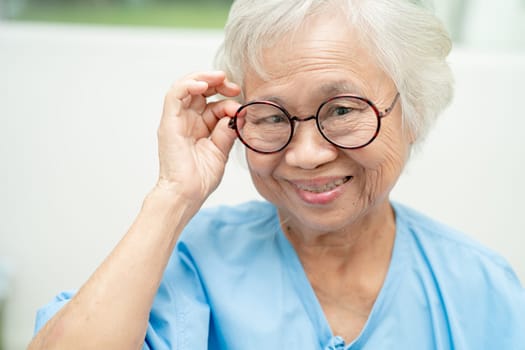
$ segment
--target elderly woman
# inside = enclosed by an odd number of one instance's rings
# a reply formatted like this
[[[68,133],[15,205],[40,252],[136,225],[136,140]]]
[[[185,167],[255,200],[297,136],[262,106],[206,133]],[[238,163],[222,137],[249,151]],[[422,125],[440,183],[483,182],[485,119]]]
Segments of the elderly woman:
[[[108,258],[76,294],[63,293],[38,313],[37,332],[30,349],[477,349],[525,349],[525,293],[511,269],[502,258],[450,228],[388,198],[413,149],[424,138],[433,120],[451,98],[451,75],[445,60],[451,44],[440,22],[424,8],[407,0],[269,0],[237,0],[233,5],[218,60],[221,71],[194,73],[176,82],[168,92],[158,133],[160,166],[159,181],[146,198],[136,221]],[[255,187],[268,202],[253,202],[238,206],[200,210],[204,201],[220,182],[232,145],[237,138],[244,144],[247,163]]]

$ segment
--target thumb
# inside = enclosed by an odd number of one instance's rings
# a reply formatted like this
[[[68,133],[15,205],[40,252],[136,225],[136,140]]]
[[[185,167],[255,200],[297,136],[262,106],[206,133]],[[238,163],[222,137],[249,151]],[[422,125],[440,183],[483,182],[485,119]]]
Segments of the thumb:
[[[211,140],[221,152],[225,158],[227,158],[232,148],[237,135],[235,131],[228,127],[229,122],[231,118],[225,117],[219,120],[211,134],[210,137]]]

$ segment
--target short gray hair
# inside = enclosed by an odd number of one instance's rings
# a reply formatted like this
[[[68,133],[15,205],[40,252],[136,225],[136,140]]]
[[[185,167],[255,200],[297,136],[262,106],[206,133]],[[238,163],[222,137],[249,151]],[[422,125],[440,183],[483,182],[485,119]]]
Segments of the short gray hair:
[[[417,1],[405,0],[236,0],[232,6],[225,30],[225,37],[216,57],[216,67],[225,71],[229,79],[243,86],[245,73],[248,67],[262,77],[265,77],[264,67],[261,62],[264,49],[272,46],[289,33],[293,33],[308,17],[327,10],[332,9],[346,13],[349,23],[360,35],[362,41],[375,56],[379,64],[394,82],[400,94],[403,113],[403,124],[414,135],[417,144],[424,139],[437,116],[448,104],[452,97],[453,77],[446,60],[451,48],[451,40],[442,23],[434,16],[432,12]]]

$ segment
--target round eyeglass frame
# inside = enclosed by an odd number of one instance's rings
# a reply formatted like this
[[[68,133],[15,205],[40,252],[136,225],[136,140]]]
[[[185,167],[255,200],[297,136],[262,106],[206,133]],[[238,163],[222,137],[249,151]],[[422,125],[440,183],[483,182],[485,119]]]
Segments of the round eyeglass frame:
[[[288,146],[292,139],[295,131],[295,123],[315,119],[317,128],[323,138],[331,144],[339,148],[346,149],[357,149],[365,147],[375,140],[379,133],[381,125],[381,119],[390,114],[394,107],[400,96],[400,92],[397,92],[395,97],[389,107],[381,111],[369,100],[360,96],[348,95],[337,95],[323,102],[318,108],[315,115],[312,115],[308,117],[301,118],[297,116],[292,116],[285,108],[274,102],[263,100],[257,100],[249,102],[239,107],[236,112],[234,117],[230,118],[228,127],[236,131],[236,133],[239,139],[246,147],[255,152],[263,154],[269,154],[278,153]],[[376,115],[377,121],[377,127],[371,139],[362,145],[349,147],[338,144],[326,136],[323,131],[319,121],[319,113],[325,105],[333,101],[342,98],[353,98],[364,102],[370,106]],[[280,110],[289,119],[290,131],[290,136],[283,146],[276,150],[268,151],[264,151],[256,149],[248,144],[243,138],[237,126],[238,117],[241,111],[252,105],[267,105],[272,106]]]

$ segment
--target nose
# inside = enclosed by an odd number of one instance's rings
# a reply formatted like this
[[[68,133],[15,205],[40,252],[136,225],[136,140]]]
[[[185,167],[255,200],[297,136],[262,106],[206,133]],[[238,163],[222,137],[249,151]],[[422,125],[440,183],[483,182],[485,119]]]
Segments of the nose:
[[[326,141],[317,128],[315,118],[307,118],[303,119],[295,118],[295,123],[294,134],[290,143],[284,150],[285,154],[285,160],[289,165],[305,169],[314,169],[320,166],[336,159],[338,154],[337,147]]]

